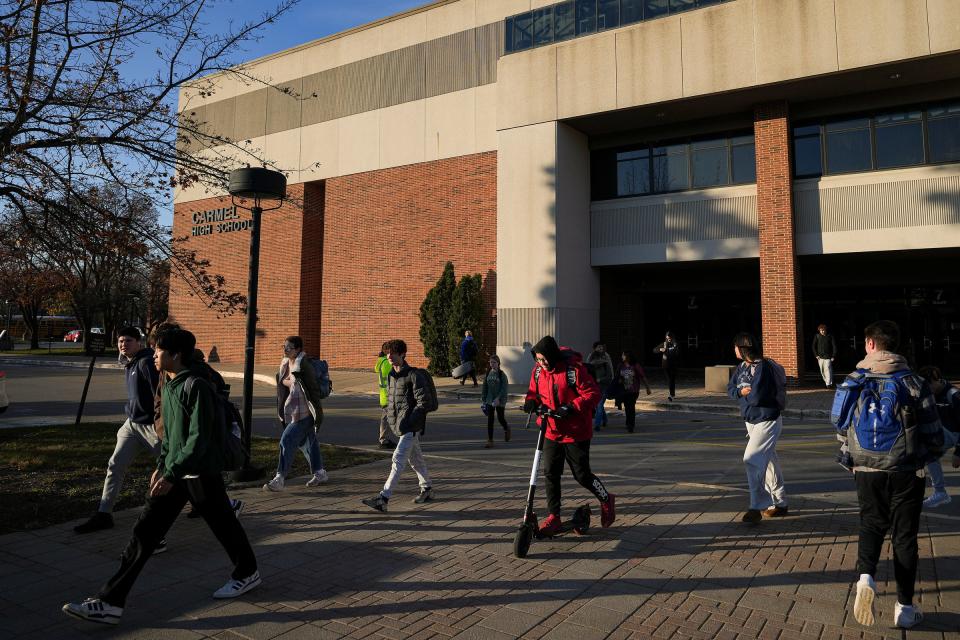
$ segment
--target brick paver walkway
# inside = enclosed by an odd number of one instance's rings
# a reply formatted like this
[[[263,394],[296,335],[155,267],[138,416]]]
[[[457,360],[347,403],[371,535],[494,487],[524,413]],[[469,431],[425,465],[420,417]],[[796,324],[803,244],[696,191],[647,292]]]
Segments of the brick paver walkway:
[[[73,535],[70,524],[0,537],[0,601],[5,609],[0,638],[267,638],[480,639],[519,638],[560,640],[677,638],[732,639],[902,638],[904,633],[890,627],[895,596],[890,562],[885,559],[879,577],[878,625],[863,629],[849,615],[856,549],[856,514],[850,507],[799,498],[792,503],[790,517],[750,527],[738,521],[746,496],[736,489],[609,477],[609,487],[618,493],[618,521],[610,529],[534,543],[527,560],[512,556],[512,537],[521,515],[527,473],[513,467],[429,458],[439,500],[423,507],[409,503],[415,491],[412,474],[404,478],[387,515],[370,511],[358,501],[376,492],[387,473],[387,460],[332,473],[330,484],[314,491],[294,482],[279,496],[252,489],[233,492],[248,503],[242,520],[256,548],[264,585],[236,601],[216,601],[209,596],[229,575],[229,562],[202,522],[181,517],[168,536],[170,551],[151,560],[131,596],[120,627],[106,628],[68,619],[58,610],[64,601],[92,594],[114,568],[137,511],[120,512],[115,530],[86,536]],[[927,617],[922,629],[906,633],[907,638],[955,639],[960,628],[960,522],[942,516],[923,520],[918,598]],[[565,475],[567,513],[587,495]]]

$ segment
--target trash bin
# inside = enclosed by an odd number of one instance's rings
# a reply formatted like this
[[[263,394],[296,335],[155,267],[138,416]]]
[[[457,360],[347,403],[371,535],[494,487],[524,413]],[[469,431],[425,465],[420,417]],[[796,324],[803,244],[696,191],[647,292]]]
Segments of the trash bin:
[[[736,368],[736,365],[714,365],[716,366],[705,367],[705,391],[712,392],[726,393],[728,381],[733,372]]]

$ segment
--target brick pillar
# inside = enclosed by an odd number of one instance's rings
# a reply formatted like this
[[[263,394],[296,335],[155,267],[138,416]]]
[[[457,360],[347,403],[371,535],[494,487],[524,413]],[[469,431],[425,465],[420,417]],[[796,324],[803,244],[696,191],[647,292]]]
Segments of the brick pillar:
[[[790,381],[796,383],[803,369],[804,351],[801,344],[800,311],[800,287],[795,245],[795,233],[792,200],[792,174],[790,160],[790,149],[788,105],[783,101],[756,105],[754,112],[757,176],[757,205],[759,237],[762,337],[764,353],[782,364]]]

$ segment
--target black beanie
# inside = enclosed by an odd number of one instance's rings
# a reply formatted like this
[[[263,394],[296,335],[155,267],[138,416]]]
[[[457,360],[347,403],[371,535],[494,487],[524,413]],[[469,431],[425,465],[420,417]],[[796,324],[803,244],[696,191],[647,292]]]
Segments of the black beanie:
[[[555,339],[551,336],[547,335],[542,338],[531,350],[535,354],[539,354],[545,357],[552,370],[562,358],[560,349]]]

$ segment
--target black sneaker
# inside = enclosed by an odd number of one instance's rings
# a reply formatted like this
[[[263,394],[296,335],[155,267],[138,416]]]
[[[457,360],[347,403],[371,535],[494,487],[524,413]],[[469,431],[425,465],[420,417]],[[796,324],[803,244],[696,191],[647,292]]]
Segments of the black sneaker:
[[[388,439],[379,443],[379,448],[385,450],[394,449],[397,445],[392,441]]]
[[[165,538],[160,540],[154,550],[152,555],[157,555],[166,552],[168,549]]]
[[[419,504],[423,504],[433,500],[432,487],[428,487],[421,490],[418,496],[413,499],[413,503]]]
[[[112,514],[105,512],[97,512],[86,522],[73,528],[76,534],[84,534],[106,529],[113,528],[114,524]]]
[[[375,510],[382,512],[387,512],[388,499],[379,493],[376,497],[364,499],[362,501],[365,505]]]

